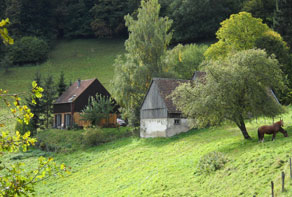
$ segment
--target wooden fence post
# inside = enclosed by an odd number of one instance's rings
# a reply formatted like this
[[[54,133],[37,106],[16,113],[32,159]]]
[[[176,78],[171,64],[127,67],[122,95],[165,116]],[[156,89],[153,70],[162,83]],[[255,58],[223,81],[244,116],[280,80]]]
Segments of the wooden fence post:
[[[285,185],[285,174],[286,173],[282,172],[282,192],[286,191],[285,190],[284,183]]]
[[[274,197],[274,184],[272,180],[271,183],[271,190],[272,194],[271,192],[272,196],[273,197]]]

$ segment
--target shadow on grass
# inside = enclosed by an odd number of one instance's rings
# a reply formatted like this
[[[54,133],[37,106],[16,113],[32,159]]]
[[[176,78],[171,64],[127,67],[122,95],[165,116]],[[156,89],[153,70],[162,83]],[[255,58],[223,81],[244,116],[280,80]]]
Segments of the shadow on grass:
[[[193,136],[199,135],[198,136],[207,132],[210,132],[210,130],[206,129],[191,129],[190,131],[183,133],[181,133],[177,135],[170,137],[165,138],[161,137],[157,138],[150,138],[140,139],[143,140],[143,145],[148,146],[155,146],[159,147],[167,145],[176,141],[181,140],[188,137]],[[200,137],[202,137],[201,135]]]

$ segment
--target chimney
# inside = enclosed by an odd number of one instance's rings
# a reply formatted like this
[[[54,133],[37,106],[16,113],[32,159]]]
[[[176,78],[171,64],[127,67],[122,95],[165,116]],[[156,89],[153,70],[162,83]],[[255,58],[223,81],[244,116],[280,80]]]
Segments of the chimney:
[[[78,89],[81,85],[81,81],[79,77],[77,87]]]

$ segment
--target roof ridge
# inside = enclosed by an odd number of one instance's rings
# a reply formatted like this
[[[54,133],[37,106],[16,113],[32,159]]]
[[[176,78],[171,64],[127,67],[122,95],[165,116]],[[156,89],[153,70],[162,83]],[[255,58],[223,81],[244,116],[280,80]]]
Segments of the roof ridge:
[[[183,79],[169,78],[163,78],[156,77],[152,78],[153,82],[155,80],[169,80],[182,81],[191,81],[187,79]]]

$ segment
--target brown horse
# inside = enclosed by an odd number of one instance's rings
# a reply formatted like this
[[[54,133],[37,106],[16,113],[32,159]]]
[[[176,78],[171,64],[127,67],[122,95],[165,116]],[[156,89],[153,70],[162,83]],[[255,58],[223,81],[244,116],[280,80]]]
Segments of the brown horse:
[[[288,137],[287,131],[286,131],[281,127],[284,125],[283,120],[281,120],[277,122],[272,125],[265,125],[258,128],[258,135],[259,141],[264,141],[264,134],[273,134],[272,140],[275,140],[276,133],[280,131],[285,137]]]

